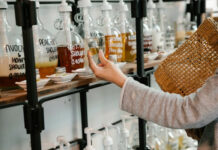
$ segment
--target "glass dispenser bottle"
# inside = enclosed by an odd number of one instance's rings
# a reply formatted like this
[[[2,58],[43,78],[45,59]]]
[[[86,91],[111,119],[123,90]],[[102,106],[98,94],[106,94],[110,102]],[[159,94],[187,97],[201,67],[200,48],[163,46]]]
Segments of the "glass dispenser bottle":
[[[158,24],[157,25],[157,20],[154,16],[154,11],[156,7],[156,6],[153,1],[154,0],[149,0],[148,3],[148,7],[147,5],[148,11],[148,19],[149,23],[148,23],[149,25],[152,29],[152,52],[156,52],[162,50],[163,48],[162,33]]]
[[[115,22],[119,27],[118,29],[120,30],[122,39],[123,47],[123,52],[122,61],[127,62],[133,62],[136,58],[136,34],[134,29],[129,23],[126,16],[126,12],[128,11],[128,7],[127,6],[124,2],[125,1],[121,0],[120,1],[118,5],[119,9],[119,15],[115,17]]]
[[[20,81],[25,79],[25,64],[23,48],[23,44],[22,39],[19,33],[15,29],[10,27],[8,24],[6,14],[6,10],[8,7],[7,2],[3,1],[5,0],[0,0],[0,88],[4,89],[9,88],[15,86],[15,82]]]
[[[156,34],[155,37],[157,38],[155,38],[157,41],[156,45],[157,47],[157,51],[164,51],[165,43],[164,45],[165,39],[164,41],[165,36],[164,29],[165,31],[164,22],[164,5],[162,0],[159,0],[159,3],[157,5],[157,18],[154,20],[156,20],[155,23],[156,24],[155,27],[154,33]],[[158,29],[158,26],[160,30],[158,31],[157,27]]]
[[[110,15],[110,11],[112,10],[112,6],[106,1],[108,0],[104,0],[102,5],[101,7],[102,15],[99,20],[99,25],[102,26],[104,35],[105,37],[105,57],[110,60],[114,62],[121,62],[122,60],[123,53],[124,47],[122,42],[122,38],[120,33],[119,30],[113,27],[112,28],[112,23]]]
[[[152,48],[152,21],[149,21],[148,18],[144,18],[143,21],[143,37],[144,37],[143,41],[144,39],[143,43],[144,47],[144,51],[148,53],[151,52]]]
[[[197,26],[196,22],[192,21],[190,22],[188,22],[186,26],[185,40],[186,39],[187,39],[197,30]]]
[[[175,33],[171,25],[167,25],[165,36],[165,49],[166,51],[170,51],[174,49],[175,45]]]
[[[77,33],[73,31],[75,29],[71,27],[70,13],[72,10],[70,6],[69,7],[65,0],[62,0],[62,3],[59,9],[61,20],[63,21],[62,26],[56,36],[57,45],[59,62],[59,66],[62,67],[66,67],[66,72],[70,73],[73,69],[74,70],[85,67],[84,66],[84,50],[83,41],[81,37]]]
[[[45,29],[39,17],[39,6],[40,6],[38,1],[36,1],[37,15],[37,25],[34,25],[33,28],[33,34],[34,42],[35,54],[36,68],[40,69],[39,70],[40,76],[41,78],[45,78],[48,75],[54,74],[55,73],[55,69],[57,66],[58,60],[57,55],[57,51],[56,42],[53,35],[48,31]]]
[[[80,0],[78,3],[78,7],[80,8],[82,17],[78,17],[81,18],[83,18],[83,20],[76,19],[80,22],[83,22],[82,28],[83,32],[82,30],[84,41],[85,53],[87,53],[88,49],[91,52],[92,56],[96,63],[98,63],[98,54],[100,47],[100,39],[99,32],[95,26],[94,27],[94,23],[90,15],[89,14],[89,9],[92,5],[90,0]],[[85,61],[85,66],[88,70],[88,63],[86,58]]]

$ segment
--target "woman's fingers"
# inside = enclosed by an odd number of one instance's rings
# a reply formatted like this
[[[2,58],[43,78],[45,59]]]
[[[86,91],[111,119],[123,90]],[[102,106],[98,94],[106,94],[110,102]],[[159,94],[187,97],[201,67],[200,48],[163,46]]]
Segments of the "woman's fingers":
[[[104,65],[108,63],[108,61],[104,56],[104,54],[102,50],[99,51],[99,56],[100,62]]]
[[[88,55],[89,65],[91,69],[92,69],[94,73],[97,71],[97,66],[93,59],[92,58],[91,53],[92,52],[88,51]]]

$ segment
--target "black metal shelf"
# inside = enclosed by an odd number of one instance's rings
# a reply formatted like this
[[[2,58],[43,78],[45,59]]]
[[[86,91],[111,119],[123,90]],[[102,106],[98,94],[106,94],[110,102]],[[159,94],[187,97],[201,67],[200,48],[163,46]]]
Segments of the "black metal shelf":
[[[22,26],[23,37],[26,69],[27,87],[27,99],[25,102],[21,102],[9,103],[4,105],[0,105],[0,109],[16,106],[23,105],[24,117],[24,123],[28,134],[30,134],[31,142],[31,146],[32,150],[41,150],[41,139],[40,135],[44,128],[44,117],[43,104],[52,100],[58,98],[77,93],[80,93],[81,120],[82,128],[82,138],[69,142],[74,144],[77,143],[80,145],[80,149],[82,150],[86,144],[86,137],[84,131],[85,128],[88,127],[88,119],[87,96],[87,92],[92,89],[104,86],[110,84],[110,82],[98,83],[91,85],[88,84],[77,88],[68,89],[67,91],[63,91],[60,93],[53,94],[40,99],[38,98],[37,93],[35,74],[35,70],[34,51],[33,46],[32,25],[36,24],[36,15],[34,2],[30,2],[29,0],[18,0],[15,2],[7,2],[10,4],[15,4],[16,19],[17,25]],[[144,52],[142,44],[143,40],[142,35],[142,20],[146,15],[146,0],[127,0],[124,2],[131,2],[132,10],[132,14],[136,19],[136,26],[137,56],[137,74],[130,75],[140,82],[149,86],[150,86],[150,74],[154,71],[152,67],[148,68],[144,71]],[[141,150],[146,150],[146,131],[145,127],[146,121],[139,119],[139,131],[140,143],[138,149]],[[39,3],[43,4],[59,4],[61,1],[45,1]],[[77,9],[74,3],[70,2],[73,6],[77,12]],[[102,2],[102,0],[94,0],[91,2]],[[109,2],[118,2],[118,0],[109,0]],[[120,120],[114,123],[114,125],[120,123]],[[173,0],[176,1],[182,1],[180,0]],[[103,128],[98,130],[104,130]],[[167,1],[173,1],[169,0]]]

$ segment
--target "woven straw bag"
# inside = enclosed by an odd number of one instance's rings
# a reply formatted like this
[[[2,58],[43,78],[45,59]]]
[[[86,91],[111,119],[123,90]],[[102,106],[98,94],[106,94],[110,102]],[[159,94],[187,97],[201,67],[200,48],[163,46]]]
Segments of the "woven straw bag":
[[[159,66],[154,74],[157,82],[163,91],[171,93],[176,93],[185,96],[190,94],[194,92],[204,84],[207,79],[215,73],[216,68],[218,68],[218,18],[209,18],[202,23],[199,27],[197,31],[182,45],[173,53],[166,58]],[[198,140],[202,135],[203,129],[192,129],[187,131],[188,135]]]

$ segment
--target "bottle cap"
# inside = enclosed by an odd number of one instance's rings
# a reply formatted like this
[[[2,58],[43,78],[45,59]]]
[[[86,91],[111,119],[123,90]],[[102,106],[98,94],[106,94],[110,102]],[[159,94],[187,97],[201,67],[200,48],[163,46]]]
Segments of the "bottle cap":
[[[156,7],[153,1],[154,0],[149,0],[147,6],[147,8],[151,9],[155,9]]]
[[[0,9],[7,9],[8,7],[8,5],[6,1],[4,0],[0,0]]]
[[[160,8],[158,9],[163,8],[164,8],[164,5],[163,0],[159,0],[159,2],[157,4],[157,8]]]
[[[118,3],[120,11],[128,11],[128,7],[127,6],[124,2],[123,0],[120,0],[119,5]]]
[[[112,6],[106,1],[108,0],[103,0],[103,4],[101,6],[101,10],[103,11],[112,10]]]
[[[40,6],[40,4],[38,0],[36,0],[35,4],[36,2],[36,8],[39,8]]]
[[[66,2],[66,0],[62,0],[62,2],[60,6],[59,7],[59,12],[71,12],[72,10],[72,9]]]
[[[91,7],[92,5],[90,0],[79,0],[78,3],[78,7],[81,8],[87,7]]]

